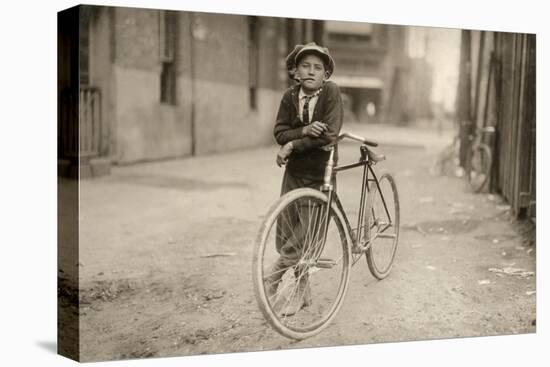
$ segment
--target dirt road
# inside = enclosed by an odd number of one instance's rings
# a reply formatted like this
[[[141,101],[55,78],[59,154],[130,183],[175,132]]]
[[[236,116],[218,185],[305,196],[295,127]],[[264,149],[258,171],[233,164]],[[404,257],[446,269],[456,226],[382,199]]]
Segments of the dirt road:
[[[507,205],[497,196],[469,193],[462,180],[454,177],[435,177],[429,172],[435,158],[433,151],[411,147],[386,145],[379,148],[389,159],[377,168],[395,173],[401,201],[401,237],[395,265],[391,275],[383,281],[377,281],[369,274],[366,262],[357,264],[353,269],[347,297],[335,321],[320,335],[298,342],[285,339],[266,326],[253,295],[251,275],[252,250],[259,225],[269,205],[277,198],[282,172],[274,163],[275,147],[222,155],[114,168],[111,176],[81,182],[80,259],[79,265],[81,283],[80,302],[82,359],[86,361],[309,347],[472,336],[526,333],[535,331],[535,249],[529,224],[518,224],[511,219]],[[353,214],[356,206],[359,176],[359,172],[340,175],[338,184],[344,206]],[[342,161],[358,159],[357,145],[344,144],[340,154]]]

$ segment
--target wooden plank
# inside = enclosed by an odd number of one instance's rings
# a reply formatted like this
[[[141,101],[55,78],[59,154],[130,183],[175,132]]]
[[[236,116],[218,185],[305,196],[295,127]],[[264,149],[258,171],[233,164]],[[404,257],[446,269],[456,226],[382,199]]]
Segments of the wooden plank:
[[[529,92],[530,104],[529,113],[530,115],[528,119],[530,123],[531,131],[531,169],[530,173],[531,181],[531,202],[528,215],[532,218],[536,218],[536,35],[529,35],[530,44],[529,51],[530,62],[529,65],[530,75]]]
[[[530,178],[529,174],[530,168],[530,125],[526,118],[528,114],[526,106],[527,98],[526,88],[528,68],[527,57],[528,57],[527,38],[527,34],[522,34],[520,37],[522,41],[521,44],[521,82],[519,104],[520,102],[519,119],[518,142],[519,147],[516,161],[518,166],[517,189],[518,200],[517,205],[517,213],[529,206],[530,198],[529,182]]]
[[[487,78],[486,68],[484,64],[485,62],[485,44],[486,32],[482,30],[479,35],[479,43],[477,57],[477,61],[476,74],[474,102],[473,119],[474,123],[477,127],[482,126],[480,123],[480,117],[481,115],[480,110],[484,102],[482,97],[481,88],[482,80]]]
[[[515,138],[517,123],[517,87],[518,83],[517,76],[517,65],[518,61],[517,56],[517,40],[515,36],[511,34],[512,41],[512,45],[511,49],[512,53],[512,58],[510,74],[511,81],[512,81],[509,93],[511,109],[509,117],[509,121],[510,123],[508,133],[509,140],[508,147],[509,154],[507,163],[509,168],[507,180],[507,185],[506,196],[509,202],[515,210],[514,195],[515,171],[514,158],[517,148]]]
[[[510,77],[512,81],[511,86],[509,91],[510,95],[510,101],[511,109],[509,117],[509,121],[510,123],[508,133],[508,150],[509,152],[507,166],[508,164],[508,175],[506,178],[506,189],[505,196],[515,212],[516,207],[515,203],[516,199],[514,196],[515,188],[515,183],[516,167],[514,163],[514,158],[516,154],[517,146],[515,137],[517,133],[517,116],[518,106],[517,102],[518,82],[518,75],[517,71],[518,61],[517,53],[518,41],[515,35],[511,35],[511,45],[512,59],[511,63],[512,67],[510,71]]]
[[[500,192],[500,183],[501,159],[501,144],[500,134],[501,123],[502,77],[501,48],[500,46],[501,32],[494,32],[493,37],[493,50],[495,59],[494,72],[495,79],[493,84],[494,88],[493,100],[493,106],[490,113],[493,115],[493,124],[496,128],[496,132],[494,136],[494,171],[492,175],[490,188],[491,192]]]
[[[510,71],[511,69],[510,64],[512,59],[510,51],[510,45],[507,44],[509,37],[507,33],[503,38],[503,48],[505,52],[503,56],[504,75],[503,76],[504,81],[503,86],[503,116],[502,114],[503,122],[503,135],[504,139],[503,145],[504,157],[502,176],[501,178],[502,182],[502,192],[506,197],[507,189],[507,182],[506,178],[509,177],[509,157],[510,153],[509,148],[510,144],[508,132],[511,124],[510,122],[511,110],[512,106],[510,98],[510,92],[512,80]]]
[[[529,85],[531,99],[530,100],[532,105],[529,111],[531,115],[529,119],[531,126],[531,131],[532,135],[531,142],[531,194],[532,198],[529,216],[533,218],[536,217],[536,205],[535,205],[537,198],[537,180],[536,169],[537,165],[536,146],[537,139],[536,126],[536,113],[537,109],[536,82],[537,78],[536,73],[537,68],[536,67],[537,59],[536,55],[537,45],[537,39],[535,34],[529,36],[531,41],[530,56],[531,61],[530,64],[531,83]]]
[[[471,55],[472,47],[471,48],[472,35],[470,30],[461,30],[461,44],[459,74],[459,79],[457,89],[457,102],[456,121],[459,126],[460,145],[459,154],[460,166],[465,167],[467,152],[470,145],[468,138],[470,134],[473,121],[471,119],[472,115],[471,111],[472,95],[472,89],[471,85],[472,79],[472,59]]]
[[[504,33],[501,41],[502,53],[502,63],[503,67],[502,74],[502,99],[501,108],[502,112],[501,119],[501,130],[502,144],[500,153],[502,157],[502,167],[500,180],[502,193],[505,198],[510,201],[510,178],[512,175],[511,159],[514,147],[512,141],[513,120],[514,108],[513,98],[514,84],[514,74],[513,72],[515,60],[514,49],[514,40],[511,34]]]
[[[515,60],[514,67],[514,79],[513,100],[514,106],[512,138],[513,146],[513,152],[511,159],[512,176],[510,177],[511,185],[509,194],[512,207],[515,214],[519,213],[519,203],[520,199],[519,184],[519,177],[520,173],[519,166],[519,156],[521,153],[520,139],[521,133],[521,125],[520,123],[522,107],[521,103],[522,83],[522,40],[521,35],[514,34],[515,47],[514,48],[514,56]]]

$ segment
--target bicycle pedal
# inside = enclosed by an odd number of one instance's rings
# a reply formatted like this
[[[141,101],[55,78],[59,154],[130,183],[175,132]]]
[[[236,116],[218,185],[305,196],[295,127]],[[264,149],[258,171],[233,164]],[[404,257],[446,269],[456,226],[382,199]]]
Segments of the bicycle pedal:
[[[321,258],[316,262],[316,266],[319,268],[323,268],[328,269],[333,267],[338,264],[337,263],[337,262],[331,259],[325,258]]]

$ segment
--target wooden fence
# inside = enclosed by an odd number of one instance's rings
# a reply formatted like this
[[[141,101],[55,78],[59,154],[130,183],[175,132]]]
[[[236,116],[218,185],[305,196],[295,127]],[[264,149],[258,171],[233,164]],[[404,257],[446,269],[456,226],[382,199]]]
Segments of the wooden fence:
[[[536,156],[535,152],[536,134],[535,67],[536,63],[535,58],[536,52],[535,35],[525,34],[497,33],[495,40],[496,59],[501,61],[500,76],[500,103],[498,121],[498,144],[497,149],[498,157],[495,174],[497,179],[495,187],[509,201],[517,215],[535,216],[536,186]]]
[[[536,218],[536,52],[536,36],[532,34],[489,32],[479,32],[470,45],[473,51],[471,59],[472,71],[472,86],[470,91],[473,101],[470,116],[477,126],[496,126],[496,132],[494,144],[494,163],[490,185],[491,191],[501,193],[511,206],[516,216]]]

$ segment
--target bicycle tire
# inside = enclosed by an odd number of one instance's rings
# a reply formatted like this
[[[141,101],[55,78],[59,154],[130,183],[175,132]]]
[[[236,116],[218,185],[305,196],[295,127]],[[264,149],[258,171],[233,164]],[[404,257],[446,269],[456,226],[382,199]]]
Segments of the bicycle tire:
[[[294,204],[303,210],[303,202],[313,203],[312,206],[321,205],[320,209],[326,209],[327,197],[324,193],[310,188],[303,188],[291,191],[281,197],[272,205],[262,223],[256,241],[253,257],[253,280],[254,292],[261,312],[272,328],[285,337],[297,340],[305,339],[317,334],[330,324],[340,308],[348,287],[351,267],[351,251],[348,239],[349,235],[345,225],[344,215],[334,202],[331,206],[327,238],[321,246],[317,237],[304,235],[304,224],[300,222],[301,233],[297,236],[305,239],[298,264],[282,269],[277,291],[282,293],[268,298],[266,287],[266,280],[275,274],[270,267],[275,257],[280,255],[275,250],[277,238],[282,238],[278,229],[282,217],[289,212]],[[308,276],[307,281],[314,299],[310,306],[289,317],[281,314],[278,299],[290,294],[294,297],[295,291],[286,288],[293,280],[289,278],[296,275],[297,266],[302,266]],[[330,256],[334,257],[329,268],[324,268],[328,264],[320,262],[330,260]],[[312,229],[321,224],[323,219],[315,220]],[[307,229],[309,230],[312,216],[310,211]],[[295,280],[296,288],[300,280]],[[273,238],[273,234],[279,237]]]
[[[492,153],[489,147],[485,144],[480,144],[470,148],[468,159],[467,161],[466,176],[468,183],[474,193],[478,193],[482,191],[488,181],[490,174],[492,163]]]
[[[384,173],[379,180],[379,185],[390,214],[390,218],[384,209],[379,187],[373,182],[369,191],[366,206],[366,220],[365,229],[367,237],[369,240],[369,246],[366,252],[366,257],[369,269],[374,277],[381,280],[388,276],[393,266],[394,261],[398,245],[400,212],[398,193],[394,178],[388,173]],[[380,224],[387,225],[381,232]],[[383,253],[385,253],[385,262],[381,260],[384,259]]]

